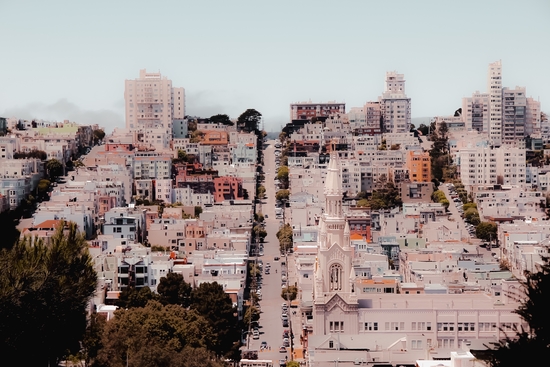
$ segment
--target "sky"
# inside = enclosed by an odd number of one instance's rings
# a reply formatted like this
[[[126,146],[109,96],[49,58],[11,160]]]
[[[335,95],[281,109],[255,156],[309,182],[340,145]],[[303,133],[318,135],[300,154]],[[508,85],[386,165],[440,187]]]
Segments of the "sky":
[[[335,0],[222,1],[210,0],[148,1],[0,0],[0,116],[29,119],[60,120],[67,119],[81,123],[97,123],[108,131],[124,125],[124,80],[138,78],[140,69],[161,73],[173,81],[173,86],[186,88],[186,115],[206,117],[221,113],[236,118],[247,109],[254,108],[263,114],[266,131],[277,131],[289,121],[289,105],[294,102],[345,102],[348,110],[376,100],[383,91],[386,71],[396,71],[404,75],[413,118],[453,114],[461,104],[461,98],[478,91],[486,92],[488,64],[501,59],[503,66],[503,87],[526,86],[527,95],[539,100],[543,111],[550,111],[550,0],[406,1]]]

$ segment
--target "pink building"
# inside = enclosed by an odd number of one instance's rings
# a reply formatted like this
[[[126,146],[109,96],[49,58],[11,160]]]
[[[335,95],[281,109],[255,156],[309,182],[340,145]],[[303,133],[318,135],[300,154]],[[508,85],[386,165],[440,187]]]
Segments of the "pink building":
[[[140,72],[140,77],[134,80],[125,80],[126,128],[132,130],[151,128],[163,128],[167,131],[172,132],[172,121],[178,119],[183,119],[185,115],[185,94],[183,88],[172,88],[172,81],[161,75],[161,73],[152,73],[142,69]]]

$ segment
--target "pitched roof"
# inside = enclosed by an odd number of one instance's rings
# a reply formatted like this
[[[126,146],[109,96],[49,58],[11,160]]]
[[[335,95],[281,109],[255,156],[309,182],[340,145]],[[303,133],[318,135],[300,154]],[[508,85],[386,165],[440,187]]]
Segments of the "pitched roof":
[[[60,220],[47,220],[35,226],[34,227],[34,228],[39,229],[48,229],[57,228],[62,221]]]

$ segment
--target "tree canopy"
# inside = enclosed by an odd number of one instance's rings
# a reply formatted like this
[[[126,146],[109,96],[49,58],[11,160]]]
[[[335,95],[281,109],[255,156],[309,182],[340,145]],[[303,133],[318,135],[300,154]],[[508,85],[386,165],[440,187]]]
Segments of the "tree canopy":
[[[248,132],[254,132],[258,130],[261,122],[262,114],[254,109],[248,109],[238,117],[237,123],[237,127],[241,130]]]
[[[231,126],[235,125],[234,124],[230,119],[228,115],[224,114],[218,114],[210,117],[210,122],[215,123],[220,123],[224,125]]]
[[[284,288],[283,288],[281,292],[281,297],[285,300],[290,302],[296,299],[297,297],[298,291],[296,286],[292,285],[289,286]]]
[[[430,139],[433,143],[432,148],[430,151],[431,165],[432,178],[436,178],[437,180],[442,181],[445,168],[449,165],[450,159],[449,160],[448,139],[448,127],[446,123],[442,121],[437,127],[434,121],[432,122]]]
[[[293,233],[292,226],[289,224],[285,223],[279,230],[276,235],[278,239],[280,244],[280,248],[281,252],[285,252],[293,248]]]
[[[236,311],[230,298],[225,292],[222,285],[216,282],[211,283],[203,283],[192,291],[191,296],[190,309],[195,310],[208,321],[213,330],[217,330],[218,336],[211,349],[218,355],[233,358],[237,355],[240,342],[240,331],[237,327],[237,318]]]
[[[166,277],[161,278],[157,287],[157,291],[159,295],[159,301],[165,305],[170,304],[180,305],[186,308],[189,306],[192,288],[190,284],[186,282],[181,274],[173,273],[168,273]]]
[[[497,238],[497,234],[498,228],[495,222],[482,222],[477,225],[476,230],[476,237],[483,240],[487,241],[496,240]]]
[[[59,177],[63,174],[63,166],[61,162],[58,160],[53,158],[49,160],[48,160],[46,164],[46,168],[48,172],[49,176],[52,181]]]
[[[101,140],[103,140],[105,136],[105,132],[101,129],[95,129],[93,132],[93,142],[96,146]]]
[[[289,170],[287,166],[280,166],[278,169],[276,178],[279,180],[283,189],[288,189],[289,179]]]
[[[98,352],[93,365],[100,366],[159,366],[195,366],[202,365],[219,366],[224,365],[214,355],[206,350],[217,343],[216,333],[206,319],[195,310],[188,310],[176,305],[163,305],[156,301],[151,301],[144,307],[133,308],[126,310],[121,308],[115,312],[115,318],[106,323],[102,337],[102,347]],[[193,363],[198,358],[202,358],[201,364]]]
[[[54,365],[68,353],[80,350],[79,342],[83,337],[86,327],[86,305],[96,289],[97,279],[84,237],[77,230],[75,223],[70,223],[64,234],[65,223],[62,222],[51,238],[50,244],[46,245],[40,239],[33,243],[29,237],[20,240],[9,250],[4,249],[0,253],[0,336],[0,350],[4,351],[4,359],[14,361],[24,359],[25,364],[39,366]]]
[[[517,296],[520,302],[519,308],[515,311],[528,325],[527,329],[520,328],[513,333],[507,335],[505,339],[493,344],[491,348],[476,357],[483,359],[492,367],[514,367],[523,365],[528,366],[544,364],[550,356],[550,319],[547,313],[547,298],[550,293],[550,259],[544,256],[537,272],[526,272],[526,279],[522,282],[522,293]]]
[[[359,207],[369,207],[373,210],[388,209],[393,208],[397,206],[401,206],[402,202],[399,191],[392,181],[388,181],[386,175],[382,174],[377,181],[376,186],[372,193],[371,197],[368,199],[359,199],[356,205]]]
[[[276,200],[288,200],[289,198],[290,193],[288,189],[280,189],[282,190],[278,190],[276,194]]]

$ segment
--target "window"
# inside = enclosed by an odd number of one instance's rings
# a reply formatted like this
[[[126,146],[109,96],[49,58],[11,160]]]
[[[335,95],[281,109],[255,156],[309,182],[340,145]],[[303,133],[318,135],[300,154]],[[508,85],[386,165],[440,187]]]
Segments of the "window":
[[[378,329],[378,322],[365,322],[364,327],[365,327],[365,331],[377,331]]]
[[[446,322],[444,323],[437,323],[437,330],[440,331],[454,331],[454,325],[455,324]]]
[[[411,343],[411,349],[422,349],[422,340],[412,340]]]
[[[330,274],[330,290],[333,291],[338,290],[342,290],[342,269],[341,265],[337,264],[335,264],[330,267],[329,276]]]
[[[344,322],[342,321],[330,321],[329,325],[329,329],[331,333],[343,333],[344,331]]]

